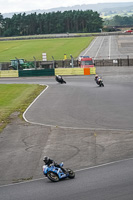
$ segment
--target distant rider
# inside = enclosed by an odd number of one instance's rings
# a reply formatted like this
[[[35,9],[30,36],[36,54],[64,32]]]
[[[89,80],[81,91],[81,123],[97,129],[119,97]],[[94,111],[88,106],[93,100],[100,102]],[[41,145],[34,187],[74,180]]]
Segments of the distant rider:
[[[95,78],[96,79],[94,79],[97,84],[99,85],[99,79],[101,79],[101,77],[99,77],[96,73]]]
[[[56,79],[59,79],[56,81],[61,80],[62,80],[62,76],[58,75],[56,75]]]

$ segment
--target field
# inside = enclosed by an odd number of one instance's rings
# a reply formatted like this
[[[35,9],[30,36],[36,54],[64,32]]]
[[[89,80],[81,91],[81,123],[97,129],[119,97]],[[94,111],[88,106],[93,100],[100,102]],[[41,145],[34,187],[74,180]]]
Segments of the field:
[[[66,54],[68,59],[70,59],[70,53],[75,59],[80,53],[80,52],[84,50],[90,43],[94,38],[95,37],[79,37],[77,38],[72,38],[44,39],[40,39],[20,40],[0,41],[0,62],[10,62],[11,59],[15,59],[15,57],[19,58],[23,58],[28,61],[32,61],[34,60],[33,56],[34,57],[38,60],[42,60],[42,53],[46,53],[47,54],[47,58],[48,60],[52,60],[52,56],[53,56],[55,60],[60,60],[64,59],[64,54]]]
[[[0,131],[4,128],[9,121],[10,120],[9,118],[10,114],[16,111],[19,112],[20,115],[25,111],[28,106],[35,98],[35,97],[39,95],[39,93],[46,87],[42,86],[33,84],[0,84]]]

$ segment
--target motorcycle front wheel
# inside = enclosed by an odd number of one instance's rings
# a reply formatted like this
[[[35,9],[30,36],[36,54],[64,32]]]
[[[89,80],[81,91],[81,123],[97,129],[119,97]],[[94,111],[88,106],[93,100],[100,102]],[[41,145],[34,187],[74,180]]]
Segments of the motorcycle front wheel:
[[[74,179],[75,175],[74,171],[68,168],[66,169],[69,175],[67,176],[72,179],[73,177]]]
[[[58,182],[59,180],[59,178],[57,174],[53,172],[49,171],[47,174],[48,179],[49,179],[54,182]]]

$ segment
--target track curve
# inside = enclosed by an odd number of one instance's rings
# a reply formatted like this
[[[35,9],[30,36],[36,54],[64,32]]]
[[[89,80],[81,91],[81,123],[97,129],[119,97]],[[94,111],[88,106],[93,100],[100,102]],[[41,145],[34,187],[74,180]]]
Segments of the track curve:
[[[133,139],[132,135],[133,125],[132,121],[133,117],[133,105],[132,100],[133,96],[132,92],[133,82],[133,71],[132,67],[125,70],[122,68],[98,68],[98,73],[102,75],[105,84],[105,88],[100,88],[95,84],[93,76],[65,77],[67,84],[65,85],[61,85],[55,82],[54,78],[36,78],[5,79],[1,79],[0,83],[30,83],[47,84],[50,86],[27,111],[25,114],[26,119],[31,122],[40,124],[50,126],[49,135],[45,148],[43,143],[41,147],[42,154],[47,153],[61,159],[63,158],[68,166],[81,169],[82,166],[95,165],[102,163],[109,162],[111,159],[117,162],[111,164],[103,165],[82,171],[76,172],[76,178],[70,181],[68,180],[54,184],[45,179],[41,179],[21,184],[9,185],[4,187],[0,187],[0,198],[3,200],[11,200],[20,199],[27,200],[43,199],[47,200],[52,199],[79,199],[83,200],[90,199],[101,200],[106,199],[127,200],[132,200],[133,170],[133,159],[125,160],[118,162],[117,161],[124,158],[130,158],[133,154],[132,143],[133,145]],[[31,151],[35,156],[35,151],[37,150],[35,144],[30,143],[29,147],[25,137],[22,142],[26,145],[26,150],[31,156]],[[99,49],[95,54],[97,57],[101,55]],[[35,174],[35,169],[30,165],[28,170],[32,169]],[[35,133],[29,137],[28,143],[32,137],[35,137]],[[42,163],[37,167],[41,170]],[[71,127],[70,129],[62,128],[59,127]],[[106,41],[106,40],[101,41],[103,45]],[[23,151],[20,148],[19,154]],[[15,152],[13,152],[12,156],[15,156]],[[112,50],[110,48],[110,57]],[[95,131],[88,131],[87,129],[93,130]],[[42,139],[45,137],[42,133]],[[9,152],[6,153],[10,156]],[[112,41],[112,39],[107,40]]]
[[[67,84],[63,85],[56,83],[50,86],[46,92],[42,94],[38,100],[29,108],[25,114],[25,118],[30,122],[47,125],[64,127],[92,129],[120,129],[133,130],[133,122],[132,124],[133,114],[132,110],[133,104],[133,98],[132,87],[133,83],[129,82],[129,81],[122,83],[119,81],[119,77],[117,77],[117,82],[115,83],[108,78],[104,78],[105,84],[105,88],[100,88],[96,85],[94,81],[94,77],[86,77],[66,78]]]

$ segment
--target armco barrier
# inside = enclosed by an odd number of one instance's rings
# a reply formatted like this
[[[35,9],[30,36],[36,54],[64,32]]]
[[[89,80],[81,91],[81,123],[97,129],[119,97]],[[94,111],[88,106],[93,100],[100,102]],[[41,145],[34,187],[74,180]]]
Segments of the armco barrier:
[[[26,77],[41,76],[54,76],[55,74],[54,69],[43,69],[41,70],[25,70],[19,71],[19,77]]]
[[[0,77],[18,77],[18,70],[1,70],[0,73]]]

